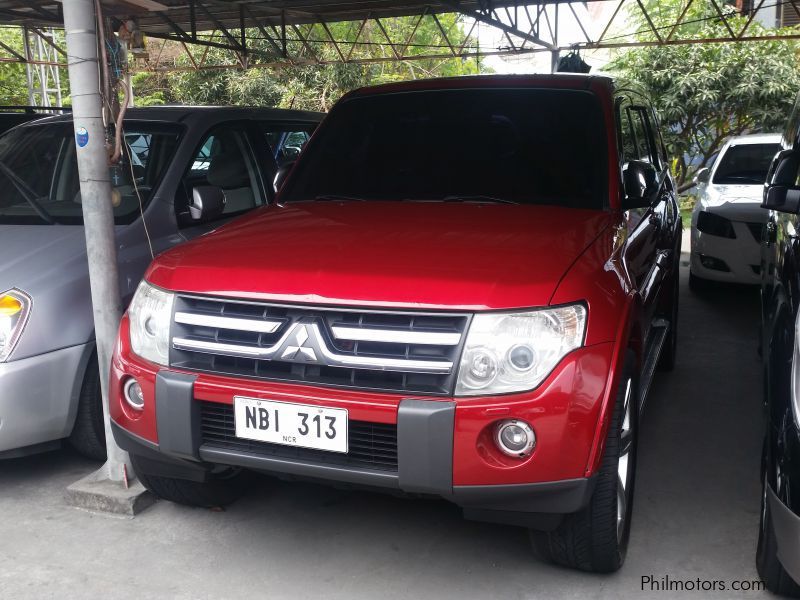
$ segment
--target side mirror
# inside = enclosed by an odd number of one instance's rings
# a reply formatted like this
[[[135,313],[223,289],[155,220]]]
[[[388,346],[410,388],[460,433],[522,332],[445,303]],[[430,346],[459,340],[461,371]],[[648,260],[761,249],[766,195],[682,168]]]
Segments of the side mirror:
[[[789,188],[785,186],[768,186],[765,192],[762,207],[781,212],[797,214],[800,209],[800,188],[797,187]]]
[[[223,213],[226,202],[224,192],[221,187],[206,185],[193,187],[192,194],[192,201],[189,207],[190,217],[195,221],[207,221],[219,216]]]
[[[793,150],[784,150],[777,153],[772,162],[768,172],[764,192],[762,208],[796,214],[800,209],[800,185],[798,185],[798,172],[800,168],[800,152]]]
[[[710,168],[704,167],[697,171],[693,179],[695,184],[704,184],[709,182],[710,176]]]
[[[647,162],[634,160],[627,163],[623,169],[623,178],[625,194],[625,198],[623,204],[623,209],[646,208],[652,204],[653,197],[658,187],[658,177],[656,169],[653,165]]]
[[[294,160],[287,162],[283,163],[277,170],[276,174],[273,181],[274,190],[276,193],[279,192],[289,174],[293,168],[295,164]]]

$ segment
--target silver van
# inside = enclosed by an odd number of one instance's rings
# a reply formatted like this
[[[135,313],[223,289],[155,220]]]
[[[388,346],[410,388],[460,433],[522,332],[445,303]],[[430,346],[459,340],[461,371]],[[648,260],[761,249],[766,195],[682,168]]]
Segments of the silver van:
[[[42,119],[16,127],[0,137],[0,357],[0,459],[51,449],[65,439],[86,456],[103,460],[105,451],[99,376],[95,354],[93,323],[73,124],[70,115]],[[225,221],[273,201],[273,179],[282,163],[295,158],[323,116],[319,113],[274,109],[191,107],[155,107],[129,110],[124,125],[125,150],[121,162],[111,167],[112,197],[116,225],[122,301],[127,305],[153,256],[174,245],[209,231]],[[197,197],[215,199],[218,211],[197,211]]]

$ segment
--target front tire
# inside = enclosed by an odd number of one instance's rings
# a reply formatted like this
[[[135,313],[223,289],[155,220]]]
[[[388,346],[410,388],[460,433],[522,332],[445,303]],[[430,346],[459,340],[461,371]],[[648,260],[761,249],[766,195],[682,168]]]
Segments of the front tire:
[[[250,478],[249,473],[239,469],[229,468],[217,473],[208,474],[208,480],[203,482],[193,481],[148,474],[145,463],[134,454],[130,454],[131,462],[138,479],[147,489],[159,498],[183,505],[207,508],[221,507],[232,503],[240,498],[247,490]]]
[[[638,406],[637,383],[632,355],[628,356],[606,440],[605,449],[594,492],[588,506],[578,512],[567,515],[556,529],[550,532],[531,532],[531,539],[537,556],[564,566],[584,571],[599,573],[609,573],[618,570],[624,562],[628,544],[633,503],[635,478],[638,421]]]
[[[777,544],[767,494],[768,483],[765,476],[763,484],[759,537],[756,556],[756,564],[758,573],[768,590],[778,595],[793,598],[800,598],[800,586],[787,573],[780,562],[777,555]]]
[[[75,450],[88,458],[99,461],[105,461],[107,456],[102,401],[102,395],[98,364],[96,355],[93,355],[87,366],[80,394],[75,422],[68,441]]]

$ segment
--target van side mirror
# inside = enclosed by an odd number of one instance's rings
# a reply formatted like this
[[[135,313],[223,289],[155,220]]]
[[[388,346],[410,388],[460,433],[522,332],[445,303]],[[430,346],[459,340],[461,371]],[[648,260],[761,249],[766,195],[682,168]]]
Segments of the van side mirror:
[[[658,186],[658,176],[655,167],[651,164],[647,162],[634,160],[627,163],[623,168],[623,178],[625,197],[623,204],[623,210],[649,207],[652,203],[654,194],[656,193]]]
[[[793,150],[784,150],[777,153],[772,162],[768,172],[764,192],[762,208],[788,213],[796,214],[800,209],[800,185],[798,185],[798,172],[800,168],[800,152]]]
[[[289,174],[294,166],[296,161],[292,160],[282,164],[277,170],[273,182],[274,192],[279,192]]]
[[[223,189],[217,186],[205,185],[201,185],[193,187],[192,194],[192,201],[189,207],[190,217],[195,221],[207,221],[215,218],[219,216],[223,213],[225,207],[226,201]]]
[[[695,184],[704,184],[709,182],[710,176],[710,168],[704,167],[697,171],[695,175],[693,180]]]

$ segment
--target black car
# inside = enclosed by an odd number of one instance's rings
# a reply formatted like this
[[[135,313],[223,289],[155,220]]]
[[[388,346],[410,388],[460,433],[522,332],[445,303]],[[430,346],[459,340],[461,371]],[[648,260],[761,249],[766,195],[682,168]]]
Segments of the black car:
[[[55,107],[50,107],[46,108],[42,107],[26,106],[0,106],[0,134],[20,124],[45,117],[50,116],[54,113],[69,112],[71,108]]]
[[[800,598],[800,384],[800,251],[800,184],[800,96],[782,138],[782,150],[774,157],[767,179],[762,207],[770,210],[762,243],[762,339],[765,398],[767,423],[763,449],[762,470],[763,487],[760,532],[757,553],[757,568],[768,589],[776,593],[790,597]]]

